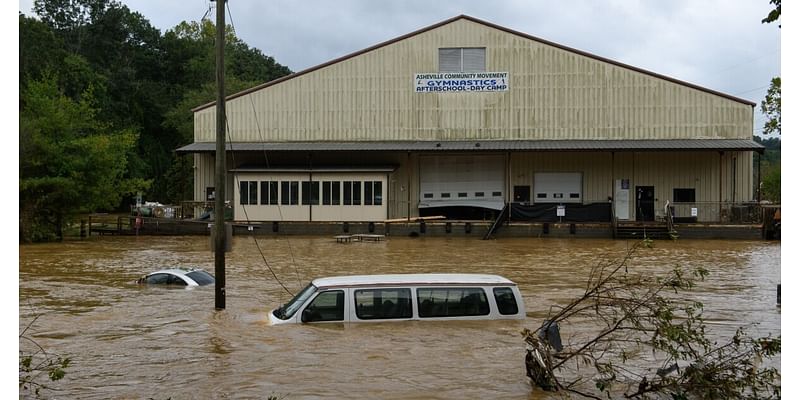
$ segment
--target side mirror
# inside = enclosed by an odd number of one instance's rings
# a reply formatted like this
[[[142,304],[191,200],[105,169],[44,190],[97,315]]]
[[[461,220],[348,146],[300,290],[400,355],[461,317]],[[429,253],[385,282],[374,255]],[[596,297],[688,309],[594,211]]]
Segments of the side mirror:
[[[302,314],[301,315],[301,320],[303,323],[307,323],[312,321],[312,314],[311,310],[307,308],[308,309],[303,310]]]

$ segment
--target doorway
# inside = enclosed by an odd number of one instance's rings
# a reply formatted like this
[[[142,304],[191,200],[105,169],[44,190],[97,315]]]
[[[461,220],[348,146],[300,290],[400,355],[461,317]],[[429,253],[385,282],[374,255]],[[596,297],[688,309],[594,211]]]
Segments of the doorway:
[[[636,221],[655,221],[655,209],[654,186],[636,186]]]
[[[513,198],[515,203],[530,203],[530,186],[524,185],[526,186],[514,186]]]

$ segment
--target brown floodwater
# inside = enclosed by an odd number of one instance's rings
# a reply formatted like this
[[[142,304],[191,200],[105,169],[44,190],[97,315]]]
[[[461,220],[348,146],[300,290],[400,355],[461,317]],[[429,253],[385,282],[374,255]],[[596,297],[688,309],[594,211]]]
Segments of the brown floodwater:
[[[486,241],[469,238],[418,238],[390,237],[385,242],[338,244],[329,237],[258,237],[258,247],[252,237],[236,237],[227,259],[227,309],[214,311],[214,286],[190,290],[136,286],[135,278],[162,267],[199,267],[213,273],[214,267],[207,237],[94,237],[84,241],[20,246],[20,331],[37,315],[41,315],[26,333],[50,353],[73,359],[64,379],[52,384],[56,398],[123,399],[265,398],[268,394],[289,399],[352,398],[439,399],[484,398],[538,398],[548,395],[531,387],[524,370],[525,346],[519,331],[538,327],[552,305],[563,305],[581,293],[588,272],[599,260],[620,258],[632,241],[514,238]],[[266,312],[291,298],[269,269],[294,293],[313,277],[354,274],[437,272],[491,273],[506,276],[519,284],[529,315],[525,321],[419,322],[269,326]],[[688,267],[705,266],[711,273],[694,294],[704,303],[710,330],[721,337],[731,334],[739,325],[753,323],[751,333],[780,335],[780,308],[776,306],[776,286],[780,281],[780,242],[679,240],[655,242],[655,248],[641,250],[630,268],[651,273],[664,273],[677,264]]]

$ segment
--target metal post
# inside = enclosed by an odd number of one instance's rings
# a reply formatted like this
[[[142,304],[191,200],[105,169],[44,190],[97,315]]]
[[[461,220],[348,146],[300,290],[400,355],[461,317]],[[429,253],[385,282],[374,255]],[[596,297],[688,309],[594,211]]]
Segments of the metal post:
[[[217,86],[216,119],[215,190],[215,221],[214,225],[215,233],[215,309],[225,309],[225,200],[226,178],[225,169],[226,165],[225,142],[226,113],[225,108],[224,63],[225,17],[225,0],[216,1],[216,80]]]
[[[757,192],[757,200],[760,205],[762,199],[761,198],[761,153],[758,153],[757,160],[758,169],[757,170],[758,173],[757,178],[757,186],[756,184]]]

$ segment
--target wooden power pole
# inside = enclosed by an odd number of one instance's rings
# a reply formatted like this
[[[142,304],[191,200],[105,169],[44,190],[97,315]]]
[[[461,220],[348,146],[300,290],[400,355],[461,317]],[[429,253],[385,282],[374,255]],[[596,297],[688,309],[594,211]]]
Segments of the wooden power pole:
[[[216,81],[217,85],[216,118],[215,195],[214,229],[215,237],[214,245],[215,259],[215,309],[225,309],[225,266],[226,234],[225,223],[226,155],[225,151],[226,133],[225,91],[224,80],[225,12],[225,0],[216,0]]]

